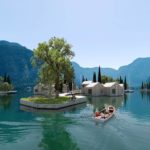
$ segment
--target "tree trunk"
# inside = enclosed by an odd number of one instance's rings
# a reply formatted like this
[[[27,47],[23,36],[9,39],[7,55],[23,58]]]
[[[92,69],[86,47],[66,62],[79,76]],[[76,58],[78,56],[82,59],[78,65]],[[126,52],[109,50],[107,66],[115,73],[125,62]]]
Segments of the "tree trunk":
[[[48,95],[51,99],[52,94],[51,96],[52,88],[51,84],[49,84],[48,89]]]
[[[56,92],[55,93],[55,97],[58,98],[59,96],[59,76],[57,75],[56,79],[55,88]]]

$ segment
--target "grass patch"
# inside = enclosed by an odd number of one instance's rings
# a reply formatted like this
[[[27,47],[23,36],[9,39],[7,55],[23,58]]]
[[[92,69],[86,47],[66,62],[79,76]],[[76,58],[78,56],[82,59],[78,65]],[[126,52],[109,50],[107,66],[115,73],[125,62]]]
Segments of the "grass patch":
[[[66,102],[71,99],[68,97],[63,97],[53,98],[49,98],[38,96],[34,97],[22,98],[22,100],[28,101],[40,104],[61,104]]]

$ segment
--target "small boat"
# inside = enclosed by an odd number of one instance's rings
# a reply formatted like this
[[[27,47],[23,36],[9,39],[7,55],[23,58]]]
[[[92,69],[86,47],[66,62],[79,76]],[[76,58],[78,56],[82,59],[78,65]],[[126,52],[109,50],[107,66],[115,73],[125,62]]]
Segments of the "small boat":
[[[100,111],[95,112],[94,117],[95,120],[106,121],[111,118],[114,114],[116,110],[114,106],[110,105],[107,106],[103,109]]]
[[[135,91],[131,89],[128,89],[123,91],[126,93],[133,93]]]

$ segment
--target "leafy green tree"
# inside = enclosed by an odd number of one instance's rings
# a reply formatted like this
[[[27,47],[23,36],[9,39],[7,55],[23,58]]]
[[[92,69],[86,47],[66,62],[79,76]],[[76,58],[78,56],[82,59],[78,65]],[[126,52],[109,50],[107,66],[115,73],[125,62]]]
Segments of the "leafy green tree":
[[[4,80],[3,77],[0,76],[0,84],[2,84]]]
[[[111,82],[115,81],[113,79],[113,78],[108,76],[102,75],[102,83]]]
[[[101,83],[102,82],[101,75],[101,69],[99,65],[98,76],[98,82]]]
[[[73,68],[70,61],[73,57],[75,52],[71,51],[71,45],[66,42],[63,38],[59,38],[53,37],[47,42],[39,43],[37,48],[35,49],[34,50],[34,56],[32,61],[33,65],[36,65],[41,64],[39,76],[41,81],[50,85],[55,84],[56,96],[57,98],[59,95],[59,89],[61,82],[62,81],[66,80],[67,81],[73,80],[74,76],[74,73]]]
[[[8,91],[12,90],[13,86],[12,88],[12,84],[11,86],[8,82],[3,82],[5,83],[0,84],[0,91]]]
[[[93,82],[96,82],[96,73],[94,71],[93,76]]]

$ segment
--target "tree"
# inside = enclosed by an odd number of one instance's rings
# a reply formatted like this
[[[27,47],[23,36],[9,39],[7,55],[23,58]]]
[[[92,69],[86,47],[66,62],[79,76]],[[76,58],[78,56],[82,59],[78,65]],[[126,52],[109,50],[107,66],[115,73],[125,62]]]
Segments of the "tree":
[[[127,88],[127,84],[126,77],[125,75],[124,84],[124,88],[126,91]]]
[[[102,77],[102,83],[111,82],[116,81],[112,79],[114,78],[108,76],[102,75],[101,79]]]
[[[9,74],[6,78],[6,82],[9,82],[7,83],[11,84],[11,80]]]
[[[121,76],[120,75],[119,83],[122,84],[123,82],[123,80]]]
[[[0,76],[0,84],[2,84],[4,80],[3,77]]]
[[[85,80],[85,79],[83,75],[82,78],[82,84]]]
[[[70,81],[74,79],[74,73],[72,65],[70,60],[73,58],[75,52],[71,51],[71,45],[66,42],[63,38],[59,38],[53,37],[47,42],[39,43],[37,48],[35,49],[34,50],[34,54],[32,62],[34,66],[35,65],[41,64],[39,76],[41,81],[45,83],[50,85],[55,84],[56,97],[60,96],[59,95],[59,88],[62,81],[66,80],[66,82]]]
[[[3,80],[4,78],[3,82],[7,82],[7,74],[5,72],[4,76]]]
[[[96,73],[94,71],[93,76],[93,82],[96,82]]]
[[[144,89],[144,83],[142,81],[141,89]]]
[[[13,89],[12,85],[11,85],[7,82],[2,83],[4,84],[0,84],[0,91],[9,91]]]
[[[73,88],[72,84],[74,83],[70,82],[69,81],[68,87],[69,85],[69,89],[71,92]]]
[[[99,65],[98,76],[98,82],[101,83],[102,82],[101,75],[101,69]]]

